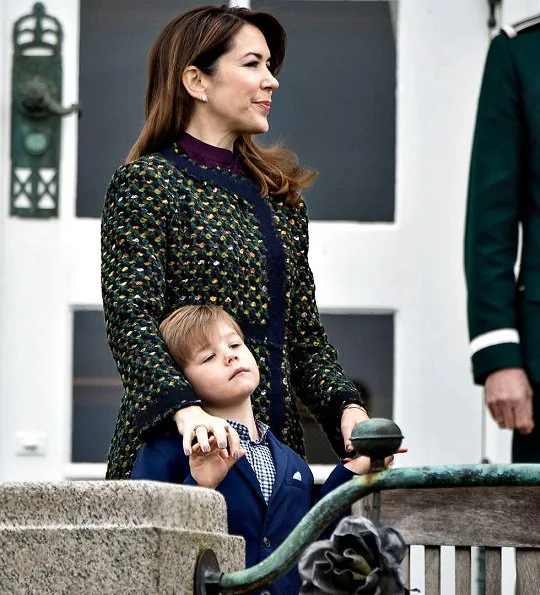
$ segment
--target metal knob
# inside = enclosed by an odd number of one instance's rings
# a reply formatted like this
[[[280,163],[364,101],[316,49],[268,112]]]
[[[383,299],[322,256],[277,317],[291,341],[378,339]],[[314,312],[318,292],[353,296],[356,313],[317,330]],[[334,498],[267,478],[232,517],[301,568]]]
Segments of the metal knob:
[[[351,435],[351,440],[353,447],[358,455],[368,456],[371,460],[370,468],[370,472],[378,472],[384,470],[384,459],[388,456],[392,455],[397,452],[403,440],[403,436],[399,427],[393,421],[382,418],[372,418],[356,424]],[[380,524],[380,519],[381,497],[380,492],[376,491],[373,495],[371,514],[369,515],[371,519],[376,525]]]
[[[403,440],[403,436],[399,427],[396,423],[391,420],[380,418],[372,418],[357,424],[353,430],[351,437],[352,444],[357,454],[370,457],[371,461],[371,470],[374,472],[384,469],[384,458],[397,452]]]

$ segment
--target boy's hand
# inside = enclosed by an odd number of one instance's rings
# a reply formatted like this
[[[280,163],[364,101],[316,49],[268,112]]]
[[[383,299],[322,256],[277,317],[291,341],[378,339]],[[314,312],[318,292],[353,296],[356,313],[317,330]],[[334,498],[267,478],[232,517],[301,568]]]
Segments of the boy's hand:
[[[228,452],[226,448],[222,449],[218,447],[216,437],[210,435],[209,440],[210,452],[205,453],[199,444],[195,444],[192,449],[192,453],[189,458],[190,471],[192,476],[199,486],[214,489],[221,483],[226,476],[228,472],[239,459],[244,456],[246,451],[240,447],[238,459],[233,458]]]
[[[371,461],[369,457],[365,456],[359,456],[352,459],[344,459],[344,466],[356,474],[361,475],[369,473]],[[392,465],[394,458],[393,454],[390,456],[385,458],[384,465],[386,469]],[[396,454],[406,453],[409,450],[405,447],[400,447]]]

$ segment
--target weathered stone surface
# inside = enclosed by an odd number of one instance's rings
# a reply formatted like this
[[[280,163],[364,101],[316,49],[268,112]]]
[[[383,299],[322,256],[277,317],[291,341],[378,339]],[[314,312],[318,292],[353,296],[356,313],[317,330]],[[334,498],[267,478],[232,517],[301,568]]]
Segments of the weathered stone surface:
[[[215,491],[156,482],[122,481],[98,482],[16,483],[0,483],[0,593],[28,594],[51,593],[165,593],[192,594],[196,560],[200,552],[207,547],[215,551],[223,571],[234,571],[244,567],[244,543],[242,538],[227,535],[225,500]]]

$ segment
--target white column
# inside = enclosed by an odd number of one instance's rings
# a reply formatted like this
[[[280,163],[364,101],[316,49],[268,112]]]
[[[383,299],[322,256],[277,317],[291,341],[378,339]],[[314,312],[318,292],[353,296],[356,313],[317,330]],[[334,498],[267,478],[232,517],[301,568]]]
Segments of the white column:
[[[401,229],[399,256],[403,260],[401,308],[396,317],[396,391],[395,418],[405,434],[408,448],[407,464],[434,464],[479,462],[481,453],[481,419],[482,405],[480,392],[473,387],[469,367],[465,291],[462,247],[469,159],[478,90],[488,42],[487,20],[488,12],[485,3],[456,0],[450,3],[427,0],[402,0],[399,12],[398,63],[397,196],[397,224]]]

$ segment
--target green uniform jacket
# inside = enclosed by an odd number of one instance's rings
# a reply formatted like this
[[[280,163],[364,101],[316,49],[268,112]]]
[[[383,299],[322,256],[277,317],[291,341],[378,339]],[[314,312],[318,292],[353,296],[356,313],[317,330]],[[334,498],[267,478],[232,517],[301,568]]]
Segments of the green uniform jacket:
[[[540,382],[540,26],[537,18],[508,28],[493,39],[487,57],[479,101],[470,172],[465,244],[465,265],[468,290],[468,315],[474,380],[481,385],[492,371],[510,367],[524,367],[532,381]],[[520,226],[522,230],[522,251],[516,276],[514,272],[519,250]]]
[[[315,301],[313,277],[308,264],[308,222],[304,203],[287,207],[279,199],[261,197],[258,188],[247,179],[223,170],[202,167],[172,149],[164,155],[145,156],[118,169],[109,187],[102,219],[102,293],[108,340],[125,388],[109,456],[108,478],[129,478],[141,437],[172,428],[171,415],[180,408],[200,402],[166,350],[158,329],[160,322],[180,305],[208,303],[222,305],[239,323],[261,370],[261,382],[252,399],[256,417],[270,426],[275,435],[299,454],[303,454],[303,434],[295,397],[299,397],[323,427],[337,452],[344,452],[339,426],[341,405],[345,402],[362,402],[357,390],[344,376],[322,326]]]

